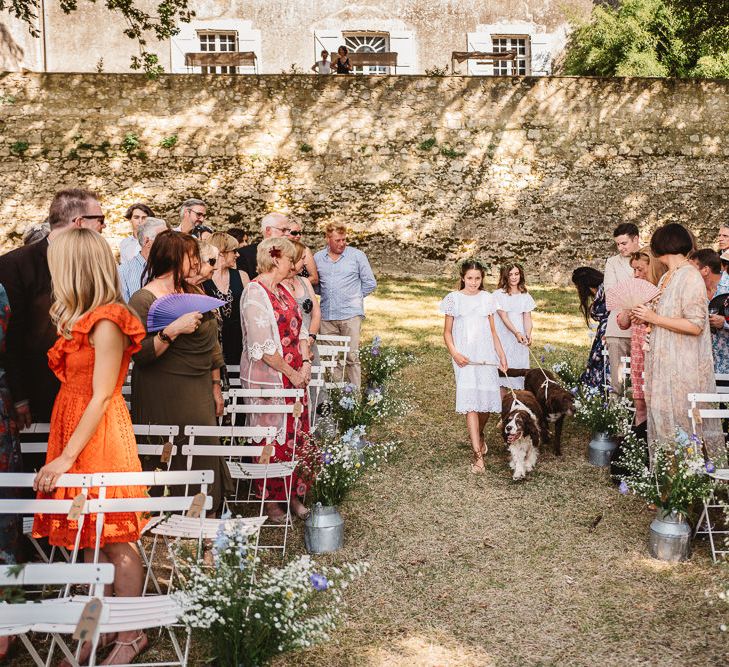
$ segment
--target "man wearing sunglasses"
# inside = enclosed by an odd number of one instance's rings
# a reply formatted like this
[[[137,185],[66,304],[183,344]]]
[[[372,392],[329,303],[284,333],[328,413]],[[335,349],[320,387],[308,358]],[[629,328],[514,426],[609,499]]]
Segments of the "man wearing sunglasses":
[[[59,382],[48,367],[47,353],[56,341],[57,333],[49,315],[52,298],[51,280],[47,259],[48,246],[58,235],[74,227],[85,227],[100,233],[105,228],[105,217],[95,194],[81,189],[68,189],[57,192],[51,204],[48,218],[50,233],[47,238],[12,251],[0,257],[0,282],[6,289],[12,314],[7,331],[5,368],[10,391],[13,397],[19,427],[23,428],[34,422],[49,422],[54,401],[59,388]],[[32,461],[24,456],[24,467],[31,472]]]
[[[289,236],[291,228],[290,222],[287,216],[281,213],[275,212],[271,212],[263,217],[260,224],[262,239]],[[245,271],[251,279],[255,278],[258,274],[256,260],[258,242],[243,247],[239,251],[239,255],[236,264],[238,270]]]

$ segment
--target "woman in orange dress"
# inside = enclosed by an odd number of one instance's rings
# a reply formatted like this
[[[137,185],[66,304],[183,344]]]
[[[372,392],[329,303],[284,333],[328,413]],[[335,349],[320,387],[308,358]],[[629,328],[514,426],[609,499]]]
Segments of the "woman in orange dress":
[[[56,488],[57,479],[64,473],[141,472],[131,420],[121,392],[131,355],[138,350],[145,333],[142,324],[123,302],[115,262],[110,248],[101,235],[88,229],[76,228],[60,233],[52,240],[47,254],[54,292],[51,315],[60,337],[48,353],[50,367],[62,383],[53,408],[46,463],[36,475],[34,486],[40,498],[73,499],[81,490]],[[136,513],[115,513],[105,515],[98,560],[115,564],[114,594],[118,596],[141,596],[144,574],[141,558],[135,545],[140,535],[141,517]],[[62,515],[36,515],[32,534],[36,537],[47,537],[51,545],[73,548],[78,524]],[[147,646],[147,636],[141,631],[118,632],[114,647],[103,664],[126,664]],[[91,559],[96,540],[95,515],[84,520],[80,542],[87,560]],[[107,498],[141,497],[147,494],[146,487],[108,487]],[[89,497],[98,497],[98,492],[91,490]],[[115,638],[105,637],[106,643]]]

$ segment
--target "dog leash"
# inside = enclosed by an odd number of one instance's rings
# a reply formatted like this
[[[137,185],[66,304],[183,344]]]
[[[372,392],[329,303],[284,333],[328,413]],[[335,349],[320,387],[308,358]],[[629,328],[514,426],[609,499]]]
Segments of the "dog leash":
[[[532,349],[528,348],[530,354],[532,358],[536,364],[538,368],[542,373],[545,379],[540,388],[544,388],[545,396],[545,402],[548,397],[548,391],[549,383],[553,383],[559,385],[557,381],[548,377],[540,362],[537,358]]]

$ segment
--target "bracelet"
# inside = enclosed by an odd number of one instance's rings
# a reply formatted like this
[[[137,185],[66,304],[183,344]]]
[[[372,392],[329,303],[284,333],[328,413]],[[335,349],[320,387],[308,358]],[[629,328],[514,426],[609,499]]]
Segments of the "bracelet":
[[[222,381],[220,380],[213,379],[212,382],[213,385],[222,385]]]
[[[164,343],[168,345],[172,344],[173,340],[171,337],[166,334],[165,334],[163,330],[160,330],[157,335],[160,340]]]
[[[304,359],[303,358],[302,363],[307,363],[311,364],[313,362],[309,359]]]

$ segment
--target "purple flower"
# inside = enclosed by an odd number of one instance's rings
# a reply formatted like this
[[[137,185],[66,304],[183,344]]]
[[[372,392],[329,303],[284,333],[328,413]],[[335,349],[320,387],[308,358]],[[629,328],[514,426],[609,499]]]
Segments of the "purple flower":
[[[712,461],[707,461],[705,465],[705,470],[706,468],[707,473],[713,473],[715,470],[715,466]]]
[[[354,389],[353,385],[349,384],[347,384],[343,389],[344,393],[349,394],[351,394],[352,393]]]
[[[310,574],[310,581],[315,590],[319,591],[323,591],[327,590],[329,583],[327,579],[324,575],[316,573]]]
[[[543,364],[545,361],[545,356],[543,353],[540,357],[540,360]]]
[[[618,489],[620,493],[624,495],[628,494],[629,490],[629,488],[626,482],[625,481],[621,481],[621,482]]]
[[[377,356],[381,353],[380,352],[379,348],[373,347],[371,350],[372,357],[373,356]]]
[[[696,446],[700,446],[701,444],[701,440],[694,432],[690,437],[691,442],[693,442]]]
[[[333,458],[331,452],[325,451],[322,456],[322,460],[325,465],[327,465],[332,462]]]

